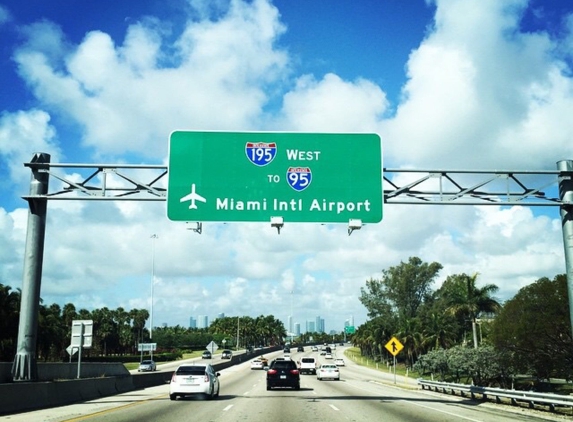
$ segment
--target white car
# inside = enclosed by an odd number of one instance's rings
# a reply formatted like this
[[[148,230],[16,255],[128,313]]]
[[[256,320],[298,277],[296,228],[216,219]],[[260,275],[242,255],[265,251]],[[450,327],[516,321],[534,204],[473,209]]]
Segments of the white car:
[[[258,369],[262,370],[263,368],[264,370],[264,363],[262,360],[258,359],[255,359],[251,361],[251,370]]]
[[[333,357],[331,353],[326,353],[325,355],[325,359],[333,359]]]
[[[152,360],[143,360],[140,364],[138,368],[138,372],[156,371],[156,363]]]
[[[326,379],[340,380],[340,372],[337,365],[328,363],[330,364],[322,364],[318,370],[317,373],[317,379],[321,381],[325,379]]]
[[[316,346],[312,346],[311,349],[312,352],[318,352],[318,347]]]
[[[178,367],[171,378],[169,394],[171,400],[175,400],[179,397],[191,395],[201,395],[209,399],[212,399],[219,396],[220,386],[219,379],[220,373],[216,372],[211,364],[203,365],[197,365],[185,364]]]
[[[336,359],[335,359],[334,363],[338,366],[345,366],[345,362],[344,359],[338,358]]]

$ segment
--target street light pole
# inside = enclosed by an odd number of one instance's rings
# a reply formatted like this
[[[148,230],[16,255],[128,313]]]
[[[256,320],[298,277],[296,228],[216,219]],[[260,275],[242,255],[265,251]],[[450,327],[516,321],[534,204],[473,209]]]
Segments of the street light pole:
[[[293,307],[293,290],[291,290],[291,312],[290,327],[289,327],[291,334],[291,345],[293,344],[294,340],[294,326]]]
[[[151,281],[151,292],[150,315],[150,340],[152,340],[153,320],[153,304],[154,300],[153,296],[154,292],[155,270],[155,242],[158,237],[156,234],[151,235],[152,243],[152,257],[151,274],[152,272]]]
[[[239,348],[240,330],[240,316],[238,316],[237,319],[237,338],[236,349],[238,352]]]

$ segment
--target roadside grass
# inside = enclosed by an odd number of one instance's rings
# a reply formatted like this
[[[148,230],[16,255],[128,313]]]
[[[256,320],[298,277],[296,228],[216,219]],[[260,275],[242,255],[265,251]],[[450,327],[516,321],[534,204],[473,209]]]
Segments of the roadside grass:
[[[387,373],[394,374],[394,370],[393,365],[388,365],[384,362],[375,361],[371,358],[368,358],[361,355],[359,347],[352,347],[345,350],[344,354],[348,358],[357,364],[363,366],[383,372]],[[411,378],[416,379],[421,376],[415,371],[413,371],[406,367],[406,365],[402,363],[397,363],[396,368],[396,375],[406,376]]]

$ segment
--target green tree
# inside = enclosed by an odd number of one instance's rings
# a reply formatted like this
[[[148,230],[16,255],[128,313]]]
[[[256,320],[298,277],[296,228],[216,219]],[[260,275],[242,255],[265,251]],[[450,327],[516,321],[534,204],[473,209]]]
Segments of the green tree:
[[[511,299],[506,302],[492,324],[492,341],[496,348],[506,353],[508,357],[508,365],[512,365],[521,373],[530,374],[542,379],[551,377],[573,379],[573,345],[569,315],[569,309],[567,283],[566,275],[558,275],[552,280],[544,277],[523,288]]]
[[[368,309],[368,317],[397,315],[400,320],[408,320],[417,316],[418,308],[432,295],[431,287],[440,270],[442,269],[442,265],[436,262],[428,264],[416,257],[410,257],[407,263],[402,262],[397,266],[382,271],[382,280],[368,280],[365,288],[361,288],[360,302]]]
[[[93,327],[95,340],[96,351],[105,356],[106,356],[110,353],[117,353],[119,345],[119,340],[117,326],[113,318],[113,312],[106,307],[99,309],[94,309],[91,314],[94,325]]]
[[[392,338],[393,334],[397,330],[397,326],[391,321],[389,321],[382,317],[376,317],[359,326],[352,338],[352,342],[361,349],[361,354],[377,361],[381,361],[384,360],[387,353],[384,347],[387,342]]]
[[[439,349],[440,348],[446,349],[452,347],[455,343],[455,334],[456,332],[455,321],[451,315],[436,310],[424,316],[422,324],[422,345],[425,350]]]
[[[132,335],[138,344],[144,342],[144,334],[146,322],[150,315],[146,309],[134,309],[130,311],[130,316],[132,320]]]
[[[492,284],[488,284],[478,288],[476,284],[478,273],[471,276],[464,274],[453,275],[448,277],[442,286],[442,293],[449,305],[447,310],[450,314],[460,317],[463,322],[468,322],[471,326],[473,337],[474,348],[478,347],[476,320],[483,314],[495,314],[501,307],[500,303],[492,295],[498,290],[498,286]]]
[[[16,353],[16,346],[18,334],[20,299],[20,290],[14,291],[11,287],[0,284],[0,361],[8,361],[13,359]]]

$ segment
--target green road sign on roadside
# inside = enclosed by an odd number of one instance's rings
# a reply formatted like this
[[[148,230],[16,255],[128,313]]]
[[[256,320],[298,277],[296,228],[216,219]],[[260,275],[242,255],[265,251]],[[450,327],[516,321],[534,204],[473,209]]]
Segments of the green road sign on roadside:
[[[353,326],[345,326],[345,333],[348,334],[354,334],[355,332],[355,327]]]
[[[281,217],[287,222],[348,223],[351,218],[365,223],[376,223],[382,220],[382,174],[381,141],[377,134],[292,133],[266,132],[196,132],[176,131],[170,135],[167,201],[167,216],[172,221],[269,222],[272,217]]]

